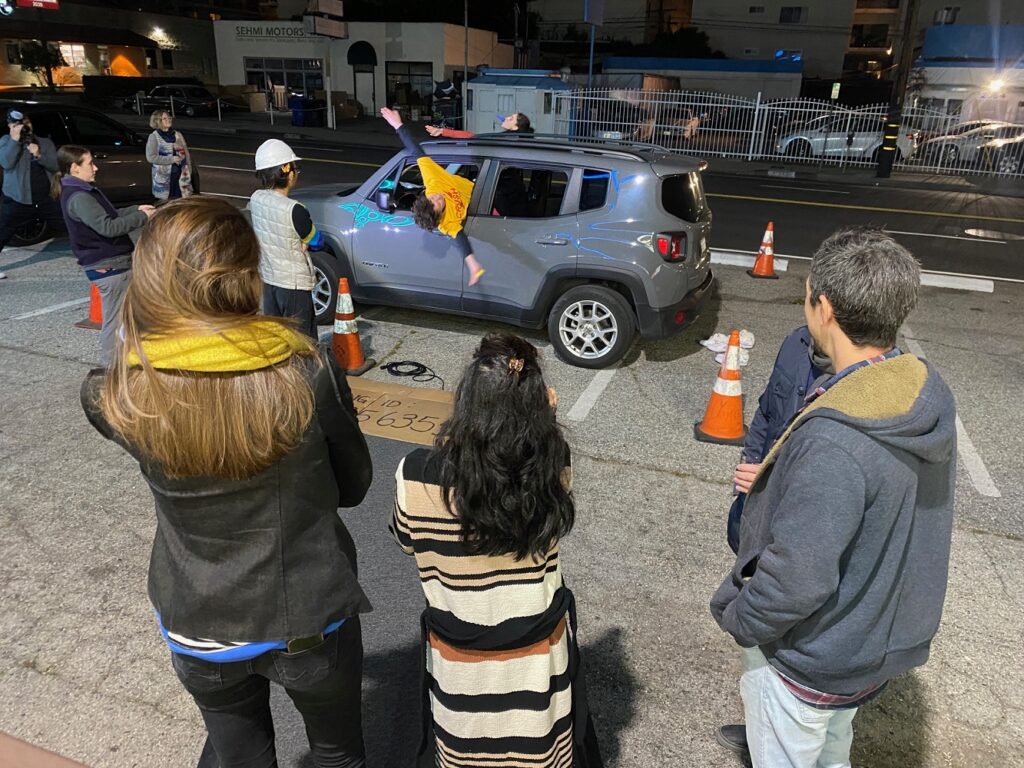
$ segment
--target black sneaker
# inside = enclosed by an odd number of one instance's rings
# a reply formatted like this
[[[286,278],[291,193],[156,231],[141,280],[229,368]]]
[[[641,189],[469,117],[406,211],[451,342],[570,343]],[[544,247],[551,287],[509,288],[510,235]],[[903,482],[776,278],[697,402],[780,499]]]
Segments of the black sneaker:
[[[720,727],[716,732],[716,739],[719,744],[732,751],[745,756],[749,754],[745,725],[741,724],[731,724]]]

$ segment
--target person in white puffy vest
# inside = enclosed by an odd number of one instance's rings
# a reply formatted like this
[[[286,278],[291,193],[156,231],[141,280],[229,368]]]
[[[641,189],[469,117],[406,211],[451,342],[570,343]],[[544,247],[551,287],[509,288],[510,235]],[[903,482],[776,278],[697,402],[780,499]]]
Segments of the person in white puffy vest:
[[[319,250],[323,244],[323,235],[315,228],[307,208],[288,197],[298,180],[298,157],[287,143],[277,139],[270,139],[261,144],[255,155],[256,175],[263,187],[252,194],[248,207],[253,227],[260,245],[259,271],[264,285],[262,306],[264,315],[296,319],[300,331],[317,340],[318,335],[311,291],[315,284],[315,273],[307,250]]]

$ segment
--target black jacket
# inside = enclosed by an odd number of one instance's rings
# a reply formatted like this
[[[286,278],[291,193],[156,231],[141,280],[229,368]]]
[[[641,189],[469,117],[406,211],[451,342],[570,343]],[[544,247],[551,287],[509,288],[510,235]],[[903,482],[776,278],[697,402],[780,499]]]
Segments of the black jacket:
[[[165,627],[176,633],[225,641],[285,640],[317,634],[333,621],[372,610],[358,582],[355,545],[337,512],[338,506],[353,507],[363,500],[373,478],[369,451],[358,426],[348,382],[329,354],[323,368],[309,370],[317,411],[298,447],[265,471],[241,481],[204,477],[169,479],[114,433],[97,407],[105,372],[92,370],[82,386],[82,404],[91,423],[106,437],[120,443],[138,462],[154,496],[158,523],[149,569],[149,596]]]

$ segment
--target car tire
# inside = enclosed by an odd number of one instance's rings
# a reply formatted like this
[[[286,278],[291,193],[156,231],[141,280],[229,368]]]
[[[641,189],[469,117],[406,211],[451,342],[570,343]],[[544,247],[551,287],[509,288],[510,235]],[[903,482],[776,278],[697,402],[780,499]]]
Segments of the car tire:
[[[553,305],[548,318],[548,335],[557,356],[569,365],[593,369],[606,368],[620,361],[632,344],[636,331],[634,312],[625,298],[611,288],[599,285],[584,285],[568,289]]]
[[[13,233],[11,237],[10,244],[15,247],[22,247],[38,243],[53,237],[54,235],[48,222],[42,219],[34,219],[18,227]]]
[[[944,145],[940,153],[940,162],[945,165],[954,165],[958,163],[959,159],[959,149],[954,145]]]
[[[787,145],[785,152],[785,156],[802,159],[812,157],[813,153],[813,149],[809,141],[803,140],[796,140]]]
[[[338,284],[340,275],[336,259],[331,252],[326,250],[311,253],[311,258],[314,268],[315,283],[312,293],[316,322],[319,326],[333,322],[338,295]]]

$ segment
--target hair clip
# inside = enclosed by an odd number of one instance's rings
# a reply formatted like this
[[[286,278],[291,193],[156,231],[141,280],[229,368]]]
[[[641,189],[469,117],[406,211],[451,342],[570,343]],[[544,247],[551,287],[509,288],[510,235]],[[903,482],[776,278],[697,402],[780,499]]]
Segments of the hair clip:
[[[526,362],[522,359],[514,357],[509,357],[508,368],[509,374],[519,374],[523,369]]]

